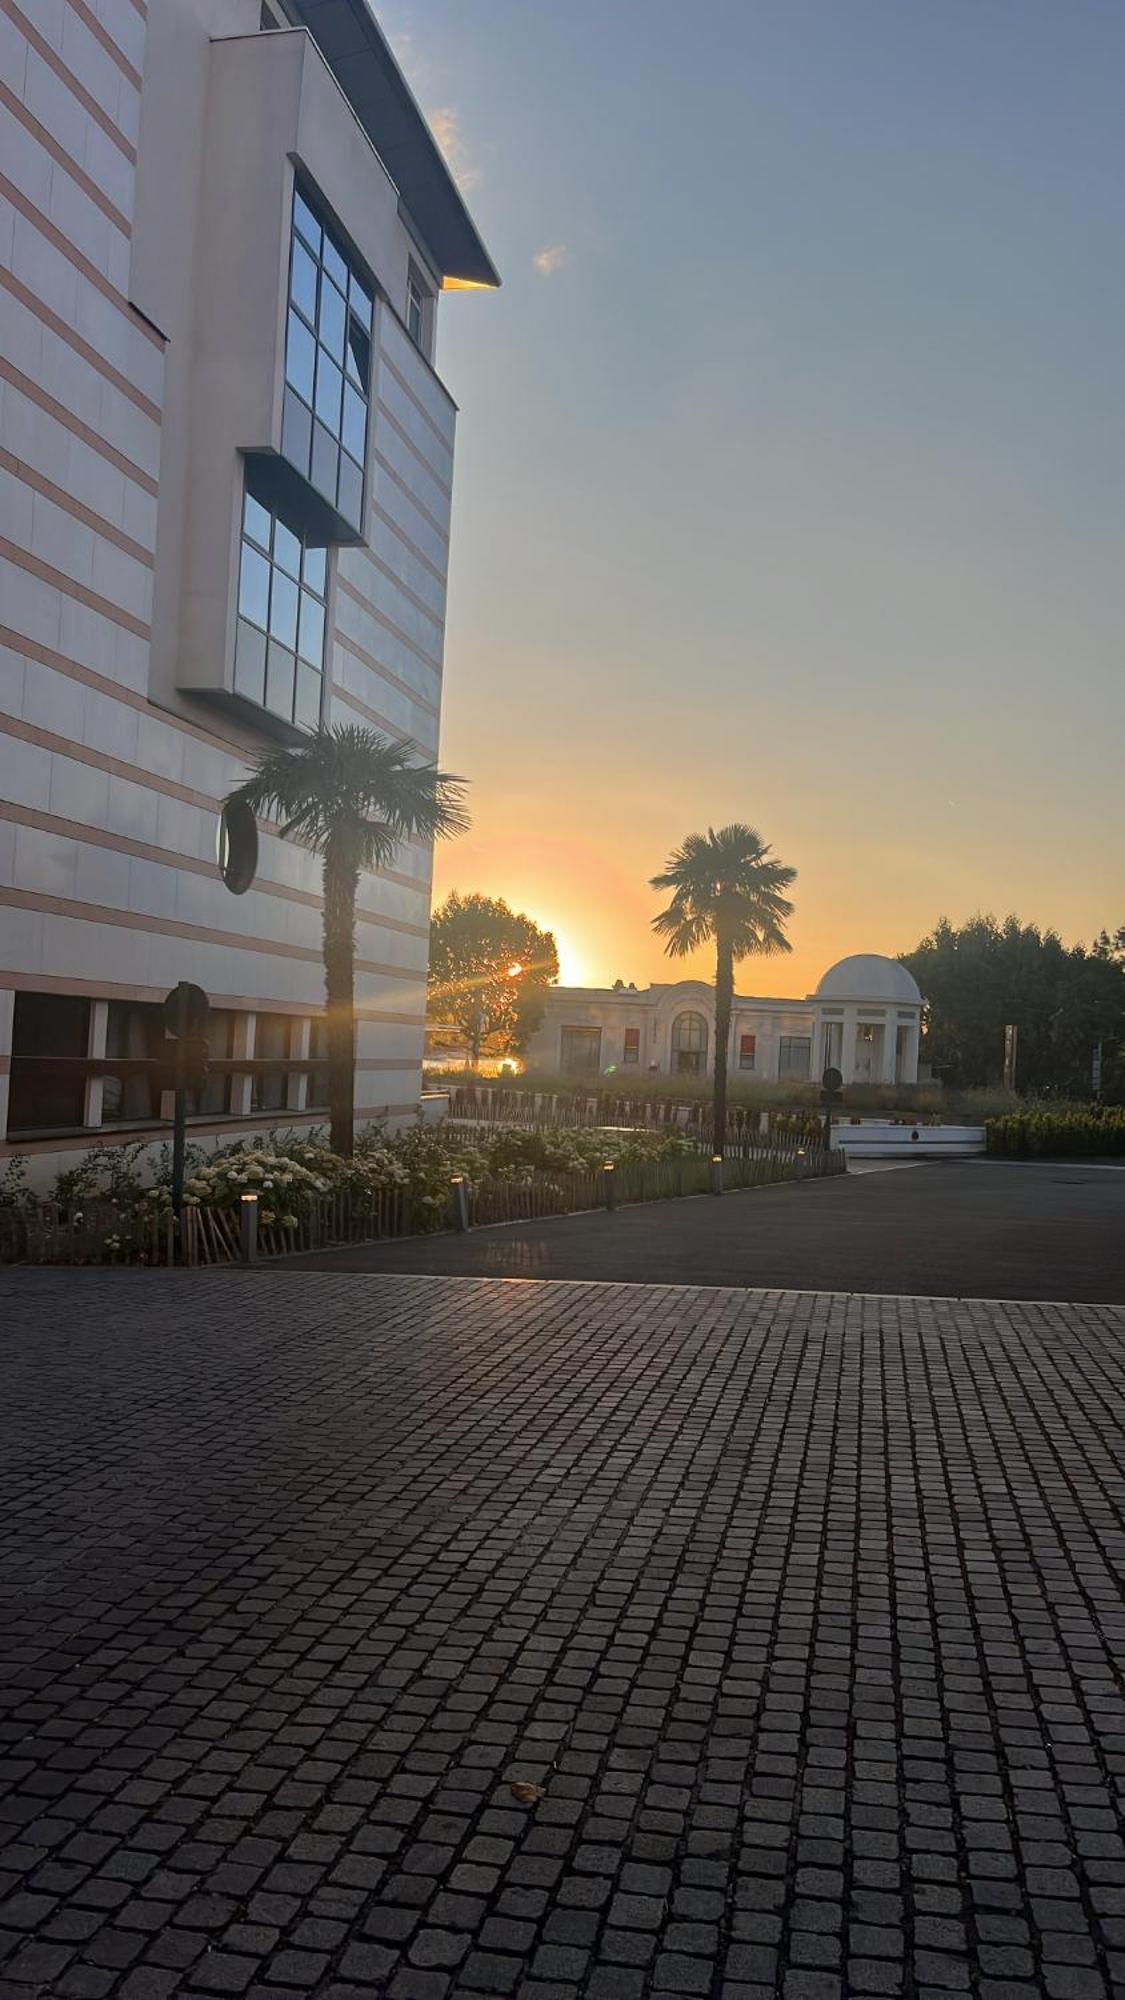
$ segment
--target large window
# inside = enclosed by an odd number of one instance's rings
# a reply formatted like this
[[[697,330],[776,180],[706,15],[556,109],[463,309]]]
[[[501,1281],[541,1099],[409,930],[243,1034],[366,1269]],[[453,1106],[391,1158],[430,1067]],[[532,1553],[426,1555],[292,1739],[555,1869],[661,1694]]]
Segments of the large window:
[[[167,1059],[170,1044],[165,1032],[161,1007],[155,1003],[111,1001],[108,1006],[106,1053],[108,1058]],[[108,1124],[157,1122],[160,1114],[160,1082],[154,1075],[142,1073],[105,1076],[103,1087],[102,1120]]]
[[[351,526],[358,530],[362,524],[370,377],[373,299],[370,288],[298,189],[294,191],[282,444],[283,453]]]
[[[640,1056],[641,1030],[637,1027],[624,1029],[623,1061],[625,1065],[639,1065]]]
[[[82,1074],[54,1074],[29,1071],[26,1062],[39,1059],[86,1057],[88,1052],[89,1004],[85,998],[23,991],[15,995],[8,1121],[8,1135],[53,1130],[75,1130],[83,1125],[86,1081]]]
[[[256,1019],[255,1059],[260,1060],[275,1060],[281,1065],[293,1052],[293,1037],[298,1024],[288,1016],[261,1012]],[[253,1113],[284,1110],[287,1102],[287,1072],[280,1066],[274,1070],[255,1073],[253,1077],[251,1106]]]
[[[744,1071],[753,1071],[756,1066],[756,1033],[742,1032],[739,1038],[739,1068]]]
[[[234,690],[244,699],[299,728],[315,732],[320,722],[326,621],[327,549],[302,533],[294,520],[252,491],[256,475],[248,465],[243,514]]]
[[[782,1036],[779,1040],[779,1077],[785,1079],[807,1079],[810,1073],[811,1041],[809,1037]]]
[[[411,265],[408,277],[406,323],[411,338],[417,347],[425,353],[426,347],[426,309],[428,294],[415,268]]]
[[[842,1020],[825,1020],[822,1025],[822,1071],[827,1068],[842,1069],[843,1039],[843,1024]]]
[[[673,1071],[682,1074],[700,1074],[705,1069],[708,1043],[708,1025],[704,1016],[694,1011],[678,1015],[673,1025],[671,1042]]]
[[[575,1026],[561,1028],[560,1043],[560,1063],[563,1073],[578,1075],[598,1075],[600,1068],[601,1030],[595,1027]]]

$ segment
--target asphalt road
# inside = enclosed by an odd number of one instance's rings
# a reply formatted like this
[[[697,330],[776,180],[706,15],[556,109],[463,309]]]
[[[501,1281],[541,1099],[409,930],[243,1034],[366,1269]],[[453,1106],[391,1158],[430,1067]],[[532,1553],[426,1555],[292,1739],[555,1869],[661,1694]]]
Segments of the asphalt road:
[[[920,1296],[1125,1303],[1125,1167],[957,1161],[710,1198],[662,1202],[551,1220],[313,1255],[287,1263],[290,1270],[372,1271],[756,1287]]]

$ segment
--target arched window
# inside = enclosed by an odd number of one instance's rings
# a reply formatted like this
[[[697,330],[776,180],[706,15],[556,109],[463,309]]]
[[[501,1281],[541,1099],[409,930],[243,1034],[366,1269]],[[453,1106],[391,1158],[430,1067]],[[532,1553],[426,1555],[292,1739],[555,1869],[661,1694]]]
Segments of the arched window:
[[[708,1025],[704,1016],[696,1012],[685,1012],[677,1017],[672,1028],[672,1069],[677,1073],[700,1074],[705,1069],[708,1043]]]

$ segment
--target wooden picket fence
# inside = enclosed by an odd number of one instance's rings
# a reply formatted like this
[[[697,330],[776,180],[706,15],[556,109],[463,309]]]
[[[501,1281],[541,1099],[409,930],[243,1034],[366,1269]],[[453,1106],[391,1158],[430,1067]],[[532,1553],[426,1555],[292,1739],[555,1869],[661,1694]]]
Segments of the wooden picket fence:
[[[264,1260],[347,1245],[400,1238],[425,1230],[460,1228],[462,1190],[465,1222],[472,1228],[709,1193],[713,1185],[713,1161],[704,1150],[670,1159],[643,1160],[570,1174],[541,1173],[522,1181],[493,1176],[451,1184],[445,1213],[421,1210],[406,1189],[328,1195],[305,1210],[294,1228],[259,1224],[256,1254]],[[52,1202],[28,1202],[0,1209],[0,1264],[119,1265],[198,1268],[235,1263],[240,1259],[240,1210],[185,1206],[179,1231],[166,1213],[125,1212],[111,1202],[87,1201],[80,1209],[66,1210]],[[807,1146],[794,1139],[755,1145],[748,1140],[726,1147],[722,1185],[731,1191],[846,1172],[845,1154]]]

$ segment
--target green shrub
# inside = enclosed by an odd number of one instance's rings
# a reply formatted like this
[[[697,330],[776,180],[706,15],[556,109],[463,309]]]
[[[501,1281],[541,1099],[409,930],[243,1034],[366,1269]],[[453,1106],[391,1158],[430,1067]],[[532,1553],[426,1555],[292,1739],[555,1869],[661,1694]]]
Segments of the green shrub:
[[[1091,1105],[1083,1107],[1030,1110],[990,1120],[986,1127],[987,1152],[994,1157],[1078,1158],[1105,1155],[1125,1155],[1125,1107]]]

